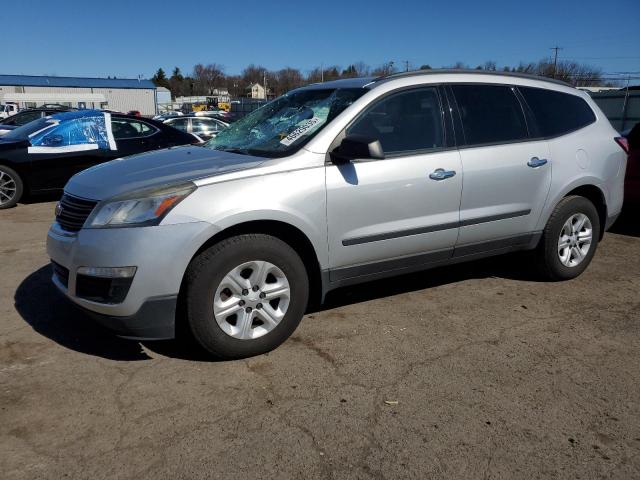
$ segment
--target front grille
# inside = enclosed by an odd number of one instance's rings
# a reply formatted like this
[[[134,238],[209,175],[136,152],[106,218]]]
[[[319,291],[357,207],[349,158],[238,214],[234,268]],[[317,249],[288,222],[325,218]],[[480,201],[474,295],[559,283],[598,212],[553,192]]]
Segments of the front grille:
[[[59,207],[56,208],[56,221],[63,229],[72,232],[76,232],[80,230],[86,220],[93,210],[97,203],[96,201],[83,199],[66,194],[64,194],[59,203]]]
[[[51,260],[53,272],[56,277],[65,288],[68,288],[69,270],[61,265]]]

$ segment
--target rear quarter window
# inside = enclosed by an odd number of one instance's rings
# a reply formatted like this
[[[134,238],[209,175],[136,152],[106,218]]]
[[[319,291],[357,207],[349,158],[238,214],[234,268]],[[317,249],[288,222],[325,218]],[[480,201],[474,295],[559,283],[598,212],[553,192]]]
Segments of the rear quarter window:
[[[596,118],[594,113],[585,100],[577,96],[560,92],[530,87],[517,87],[534,115],[540,137],[554,137],[575,131],[595,122]]]

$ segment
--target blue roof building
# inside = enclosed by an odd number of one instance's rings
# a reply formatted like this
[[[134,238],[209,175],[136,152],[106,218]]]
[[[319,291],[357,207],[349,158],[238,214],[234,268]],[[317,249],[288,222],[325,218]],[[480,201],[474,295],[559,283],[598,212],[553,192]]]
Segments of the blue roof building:
[[[156,87],[151,80],[141,79],[94,78],[88,77],[68,77],[46,76],[14,75],[6,75],[0,74],[0,85],[26,86],[37,87],[64,87],[87,88],[107,88],[130,89],[155,89]]]
[[[140,111],[142,115],[155,115],[157,110],[157,90],[152,81],[144,79],[97,78],[83,77],[35,76],[27,75],[6,75],[0,74],[0,103],[16,103],[21,108],[31,108],[47,104],[59,104],[79,108],[99,108],[125,112],[133,110]]]

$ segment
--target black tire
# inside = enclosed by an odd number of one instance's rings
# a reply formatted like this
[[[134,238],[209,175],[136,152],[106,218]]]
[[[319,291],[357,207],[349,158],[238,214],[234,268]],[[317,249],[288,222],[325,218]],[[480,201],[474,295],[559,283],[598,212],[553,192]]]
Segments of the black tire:
[[[585,197],[577,196],[569,196],[560,201],[554,210],[545,227],[541,241],[536,250],[536,257],[538,269],[543,278],[552,281],[558,281],[572,279],[580,275],[587,268],[596,252],[600,236],[600,221],[598,213],[592,202]],[[587,216],[592,226],[592,241],[589,250],[582,261],[577,266],[566,266],[560,260],[558,252],[558,242],[562,228],[569,218],[576,213],[581,213]]]
[[[278,238],[263,234],[245,234],[226,239],[208,248],[193,259],[186,273],[186,297],[187,319],[192,335],[198,343],[214,356],[221,359],[234,359],[250,357],[271,351],[285,341],[294,331],[300,322],[306,310],[309,296],[309,280],[303,261],[293,248]],[[285,274],[290,286],[290,299],[285,315],[275,328],[259,338],[247,340],[237,339],[225,333],[216,321],[213,304],[216,291],[226,274],[239,265],[256,260],[266,261],[275,265]]]
[[[6,197],[6,191],[0,191],[0,209],[7,209],[15,206],[22,197],[24,188],[24,183],[16,171],[4,165],[0,165],[0,185],[14,184],[15,190],[11,198]]]

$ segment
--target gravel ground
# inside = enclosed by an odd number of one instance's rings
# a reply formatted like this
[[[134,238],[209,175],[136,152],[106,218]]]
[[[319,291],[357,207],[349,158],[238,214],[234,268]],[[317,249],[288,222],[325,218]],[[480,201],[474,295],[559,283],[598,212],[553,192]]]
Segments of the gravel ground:
[[[308,314],[292,338],[271,354],[236,362],[212,362],[196,349],[173,342],[135,342],[118,339],[93,324],[63,300],[52,285],[44,241],[54,206],[52,202],[23,205],[0,213],[0,468],[2,479],[111,479],[396,478],[473,479],[479,478],[640,479],[640,216],[637,211],[626,214],[605,238],[590,268],[578,279],[562,283],[537,283],[523,266],[524,257],[516,255],[449,267],[334,292],[324,310]]]

